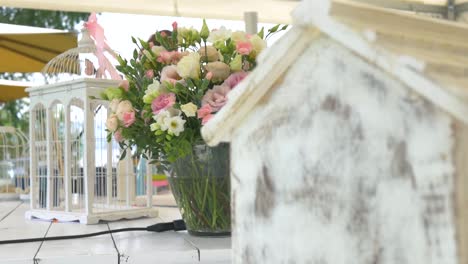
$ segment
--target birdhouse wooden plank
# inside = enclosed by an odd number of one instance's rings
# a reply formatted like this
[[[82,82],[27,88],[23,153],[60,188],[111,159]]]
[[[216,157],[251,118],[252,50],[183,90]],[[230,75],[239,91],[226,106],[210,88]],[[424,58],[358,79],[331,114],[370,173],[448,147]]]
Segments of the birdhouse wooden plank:
[[[211,146],[223,141],[231,142],[233,239],[233,263],[445,263],[455,264],[468,263],[468,94],[468,26],[374,7],[349,1],[303,1],[294,14],[295,26],[262,55],[255,71],[230,93],[228,103],[202,130],[205,139]]]

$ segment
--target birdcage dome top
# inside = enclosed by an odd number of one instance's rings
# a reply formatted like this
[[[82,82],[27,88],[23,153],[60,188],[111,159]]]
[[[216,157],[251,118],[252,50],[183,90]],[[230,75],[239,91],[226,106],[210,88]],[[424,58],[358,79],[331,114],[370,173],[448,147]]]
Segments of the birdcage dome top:
[[[103,71],[99,72],[100,68],[103,68],[101,64],[107,64],[112,63],[104,56],[104,52],[110,53],[114,57],[116,56],[114,51],[108,48],[104,50],[99,50],[94,39],[90,35],[87,29],[83,28],[81,31],[81,38],[78,42],[78,46],[63,53],[57,56],[47,63],[42,71],[46,76],[55,77],[61,80],[67,80],[86,77],[87,78],[97,78],[108,79],[111,77]],[[103,56],[99,57],[100,53]]]

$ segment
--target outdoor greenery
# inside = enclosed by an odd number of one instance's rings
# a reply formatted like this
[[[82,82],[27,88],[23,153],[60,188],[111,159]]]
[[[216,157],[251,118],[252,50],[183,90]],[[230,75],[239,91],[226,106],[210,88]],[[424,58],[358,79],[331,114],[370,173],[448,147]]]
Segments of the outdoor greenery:
[[[85,13],[40,10],[0,7],[0,23],[14,24],[21,25],[70,30],[74,30],[76,25],[82,21],[86,20],[89,14]],[[0,126],[4,126],[6,125],[18,128],[27,134],[28,130],[28,114],[26,111],[28,104],[27,100],[22,99],[20,100],[12,101],[5,103],[0,103]],[[26,81],[31,78],[31,74],[9,73],[0,73],[0,79],[15,80],[21,80]]]

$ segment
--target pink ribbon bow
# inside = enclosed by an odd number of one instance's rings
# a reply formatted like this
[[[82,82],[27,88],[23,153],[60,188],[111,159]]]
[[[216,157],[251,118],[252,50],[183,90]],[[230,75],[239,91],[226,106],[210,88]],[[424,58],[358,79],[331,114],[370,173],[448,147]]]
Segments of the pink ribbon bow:
[[[94,39],[96,46],[96,50],[95,54],[98,59],[99,67],[97,71],[96,77],[100,78],[104,75],[106,71],[110,74],[111,78],[117,80],[122,80],[121,76],[120,76],[115,68],[112,64],[106,57],[104,53],[105,51],[109,52],[115,59],[116,56],[112,49],[109,46],[106,41],[104,34],[104,30],[101,25],[98,24],[96,15],[93,11],[89,17],[88,21],[84,23],[85,28],[87,29],[90,35]]]

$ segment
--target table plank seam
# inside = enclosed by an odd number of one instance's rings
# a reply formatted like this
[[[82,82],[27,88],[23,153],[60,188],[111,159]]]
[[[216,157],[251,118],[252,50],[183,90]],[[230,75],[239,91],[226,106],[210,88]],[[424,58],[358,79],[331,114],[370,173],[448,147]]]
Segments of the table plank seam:
[[[195,245],[192,241],[189,240],[184,237],[184,240],[194,247],[196,249],[198,257],[198,262],[202,261],[201,260],[201,255],[199,247]]]
[[[17,209],[25,202],[21,201],[20,202],[15,208],[14,208],[0,219],[0,222],[4,220],[5,219]]]
[[[117,253],[117,257],[118,259],[117,263],[120,264],[121,262],[121,257],[124,257],[123,253],[122,256],[118,248],[114,238],[112,232],[110,232],[110,235],[115,249]],[[106,223],[107,226],[109,231],[111,231],[111,229],[108,223]]]
[[[36,257],[39,253],[41,249],[43,244],[46,241],[42,240],[39,246],[37,251],[36,252],[36,253],[33,258],[33,262],[34,264],[38,264],[40,261],[40,259]],[[44,235],[43,238],[47,237],[47,235],[53,223],[54,222],[50,222],[49,226]]]

